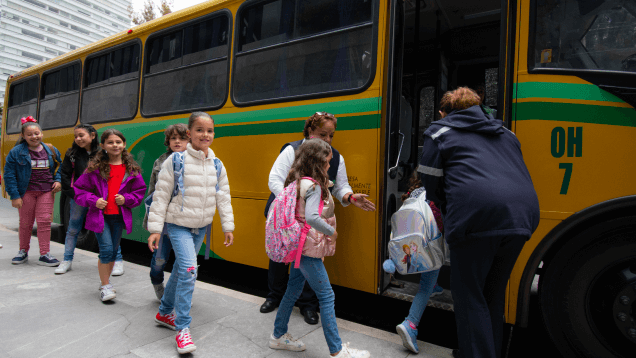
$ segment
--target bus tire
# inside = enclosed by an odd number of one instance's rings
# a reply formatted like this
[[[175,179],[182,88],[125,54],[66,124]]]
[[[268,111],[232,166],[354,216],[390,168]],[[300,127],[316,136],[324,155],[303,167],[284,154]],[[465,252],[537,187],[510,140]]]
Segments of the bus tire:
[[[84,228],[82,228],[77,238],[77,247],[83,249],[96,252],[98,248],[97,240],[94,233]],[[61,235],[62,243],[65,243],[66,232],[69,226],[70,212],[70,203],[71,199],[67,197],[64,203],[64,215],[63,219],[64,229],[63,235]]]
[[[636,347],[636,217],[624,217],[597,224],[566,242],[550,261],[544,274],[540,278],[539,300],[543,318],[547,331],[563,357],[633,357]]]

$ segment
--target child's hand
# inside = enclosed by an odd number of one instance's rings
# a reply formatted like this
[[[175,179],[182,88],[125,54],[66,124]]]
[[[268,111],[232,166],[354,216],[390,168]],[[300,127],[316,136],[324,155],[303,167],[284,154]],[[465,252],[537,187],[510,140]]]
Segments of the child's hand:
[[[16,199],[11,200],[12,207],[19,209],[22,207],[23,203],[22,199],[20,198]]]
[[[158,246],[160,238],[160,234],[158,233],[154,233],[150,235],[148,239],[148,246],[151,252],[154,252],[155,249],[158,249]]]
[[[227,247],[231,246],[233,243],[234,238],[232,232],[225,232],[224,234],[225,238],[224,245]]]
[[[122,195],[118,194],[115,195],[115,200],[116,204],[120,206],[124,205],[125,201],[125,199]]]
[[[52,191],[53,193],[57,193],[57,192],[61,191],[61,186],[60,182],[54,182],[52,186]]]
[[[103,210],[106,206],[108,202],[101,198],[99,198],[96,203],[96,207],[101,210]]]
[[[327,239],[332,242],[337,240],[338,235],[337,231],[334,230],[334,231],[333,235],[327,236]]]

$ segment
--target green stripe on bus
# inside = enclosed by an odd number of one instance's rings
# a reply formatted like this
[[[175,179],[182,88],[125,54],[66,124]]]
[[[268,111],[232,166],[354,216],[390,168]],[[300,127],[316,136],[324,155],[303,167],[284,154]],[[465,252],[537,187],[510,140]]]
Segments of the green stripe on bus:
[[[587,100],[624,103],[624,101],[608,92],[601,89],[597,85],[562,83],[537,82],[518,83],[515,98],[519,99],[528,98],[549,98]]]
[[[516,116],[516,120],[536,120],[559,121],[600,124],[633,127],[636,127],[636,110],[631,108],[604,106],[565,103],[543,102],[524,102],[522,103],[516,103],[514,110]]]

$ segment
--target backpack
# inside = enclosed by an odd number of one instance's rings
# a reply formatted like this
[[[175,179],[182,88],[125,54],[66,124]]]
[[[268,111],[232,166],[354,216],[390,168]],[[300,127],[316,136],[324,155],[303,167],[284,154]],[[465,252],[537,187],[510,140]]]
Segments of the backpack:
[[[299,268],[300,260],[302,253],[305,239],[311,227],[307,222],[303,225],[296,219],[296,211],[299,187],[299,180],[291,183],[278,194],[273,201],[268,212],[265,229],[266,233],[265,238],[265,246],[268,257],[273,261],[281,263],[288,263],[295,261],[295,268]],[[324,204],[322,199],[320,202],[319,211],[321,215]],[[312,178],[306,177],[301,178],[314,181]]]
[[[183,182],[184,172],[184,168],[185,152],[174,152],[171,156],[173,165],[174,185],[170,200],[181,192],[183,198],[184,198],[185,187]],[[221,162],[218,158],[214,158],[214,162],[217,178],[215,189],[218,193],[220,176],[223,167]],[[208,239],[206,243],[205,260],[209,259],[210,246],[211,242],[211,228],[212,224],[209,224],[206,228],[206,235]],[[144,199],[144,203],[147,217],[149,216],[149,212],[154,196],[154,191]],[[165,225],[164,230],[161,235],[159,246],[161,248],[161,242],[165,234]],[[181,210],[183,210],[183,199],[182,202]]]

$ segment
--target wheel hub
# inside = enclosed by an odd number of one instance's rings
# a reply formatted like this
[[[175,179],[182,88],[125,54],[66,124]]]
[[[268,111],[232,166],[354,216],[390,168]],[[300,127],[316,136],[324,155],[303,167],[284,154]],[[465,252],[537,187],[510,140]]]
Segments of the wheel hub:
[[[626,268],[619,273],[619,275],[624,284],[622,289],[615,295],[613,306],[614,323],[618,329],[627,339],[636,344],[636,274],[630,268]]]

